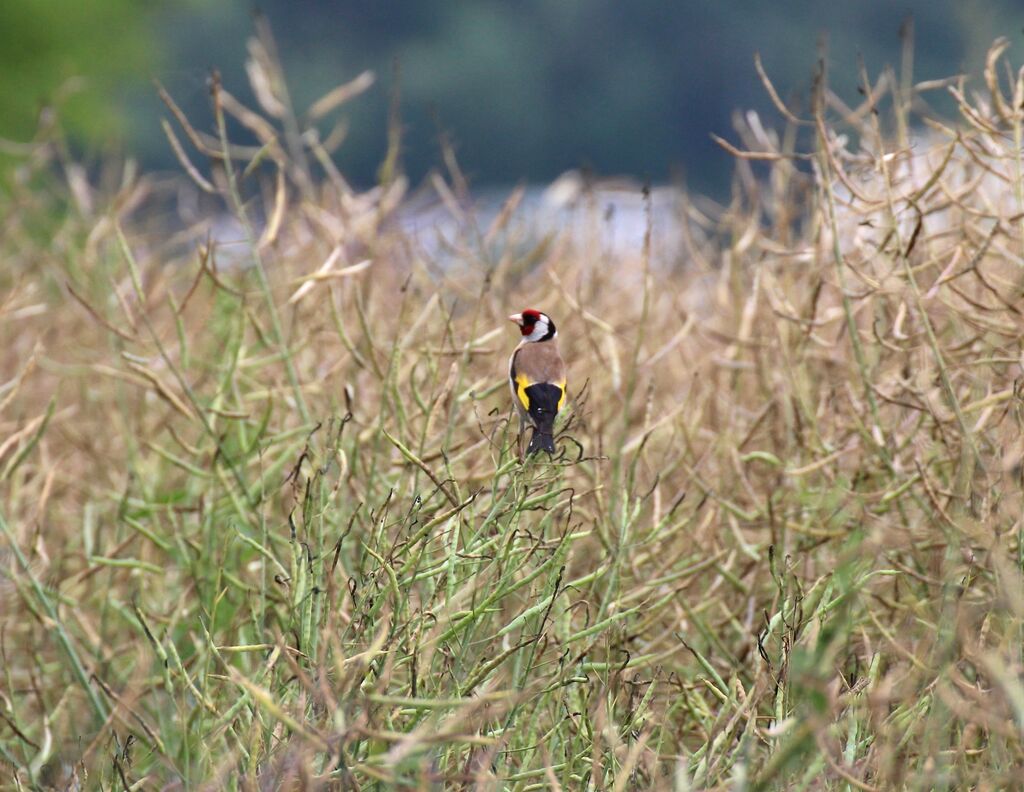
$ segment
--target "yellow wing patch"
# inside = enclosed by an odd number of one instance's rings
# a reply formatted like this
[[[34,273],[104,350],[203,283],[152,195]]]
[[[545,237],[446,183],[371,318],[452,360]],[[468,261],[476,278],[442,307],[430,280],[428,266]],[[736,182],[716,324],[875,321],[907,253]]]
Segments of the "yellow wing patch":
[[[524,409],[529,410],[529,398],[526,392],[526,388],[533,384],[522,374],[518,374],[515,379],[516,385],[516,394]]]
[[[528,411],[530,407],[528,394],[526,393],[526,389],[535,383],[531,382],[524,374],[517,374],[515,379],[516,387],[516,394],[524,409]],[[556,383],[551,383],[560,388],[561,394],[557,406],[557,410],[561,411],[566,399],[566,380]]]

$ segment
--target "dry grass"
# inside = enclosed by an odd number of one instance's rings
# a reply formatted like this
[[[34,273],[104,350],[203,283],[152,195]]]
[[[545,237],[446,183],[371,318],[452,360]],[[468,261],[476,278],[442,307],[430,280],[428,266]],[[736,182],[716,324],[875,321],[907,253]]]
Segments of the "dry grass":
[[[908,134],[932,89],[885,75],[860,108],[844,108],[820,80],[813,116],[785,115],[779,137],[751,117],[742,124],[735,199],[714,222],[692,209],[688,259],[675,269],[652,265],[642,249],[616,261],[561,237],[531,245],[510,237],[507,215],[454,241],[441,267],[390,222],[405,187],[390,155],[377,190],[353,192],[291,109],[270,50],[256,40],[250,72],[264,107],[258,115],[215,88],[215,105],[256,132],[261,147],[230,147],[224,123],[207,136],[170,114],[193,180],[222,198],[253,236],[233,267],[215,266],[228,253],[170,238],[149,222],[161,184],[124,171],[91,185],[54,140],[41,140],[3,207],[0,235],[0,490],[2,646],[0,754],[11,787],[174,789],[1002,789],[1019,779],[1024,724],[1020,357],[1024,238],[1021,150],[1024,84],[994,56],[981,95],[960,92],[961,119],[917,144]],[[513,454],[504,366],[516,334],[502,317],[528,304],[557,319],[574,393],[559,458],[520,465]],[[452,159],[435,187],[455,203],[464,184]],[[369,83],[365,78],[318,105],[317,118]]]

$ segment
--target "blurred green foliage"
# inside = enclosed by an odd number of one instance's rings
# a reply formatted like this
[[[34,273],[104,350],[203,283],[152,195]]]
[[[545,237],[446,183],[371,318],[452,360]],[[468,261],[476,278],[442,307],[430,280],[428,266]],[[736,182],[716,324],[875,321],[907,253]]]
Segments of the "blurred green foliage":
[[[473,0],[388,0],[261,0],[259,5],[274,31],[299,112],[327,90],[368,68],[378,73],[377,87],[344,110],[351,122],[347,141],[337,156],[340,167],[359,185],[373,182],[386,148],[389,92],[396,83],[402,92],[403,164],[414,181],[439,163],[438,129],[451,133],[461,164],[476,184],[550,179],[569,167],[589,167],[599,174],[628,173],[662,182],[681,171],[693,188],[713,192],[725,188],[732,169],[729,157],[710,141],[708,132],[730,135],[732,113],[749,107],[774,114],[752,64],[757,51],[781,94],[796,107],[807,99],[821,40],[826,40],[831,85],[849,102],[857,101],[860,55],[874,79],[886,66],[900,67],[903,22],[914,19],[914,76],[929,80],[967,71],[978,73],[985,51],[997,35],[1012,36],[1011,59],[1020,61],[1020,19],[1016,0],[858,0],[854,3],[826,4],[802,0],[721,0],[717,2],[646,0]],[[89,140],[106,140],[120,116],[131,149],[150,166],[176,167],[158,124],[163,110],[147,79],[156,75],[201,127],[211,124],[206,79],[211,68],[219,68],[230,91],[249,101],[244,68],[252,5],[246,0],[170,0],[146,4],[124,0],[8,0],[0,5],[0,136],[31,135],[36,111],[74,74],[87,75],[89,90],[67,104],[66,120]]]
[[[27,141],[37,133],[42,109],[55,106],[59,112],[62,127],[82,139],[99,144],[122,131],[126,107],[122,100],[127,89],[134,91],[155,65],[159,42],[146,21],[155,4],[124,0],[6,0],[0,3],[0,137],[15,141]]]

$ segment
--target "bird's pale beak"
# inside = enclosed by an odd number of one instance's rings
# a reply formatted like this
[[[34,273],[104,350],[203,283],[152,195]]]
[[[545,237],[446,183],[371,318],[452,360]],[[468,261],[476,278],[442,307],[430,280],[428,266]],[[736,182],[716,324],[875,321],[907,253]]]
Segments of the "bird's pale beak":
[[[521,326],[523,321],[522,313],[516,313],[518,314],[513,314],[508,317],[509,320]]]

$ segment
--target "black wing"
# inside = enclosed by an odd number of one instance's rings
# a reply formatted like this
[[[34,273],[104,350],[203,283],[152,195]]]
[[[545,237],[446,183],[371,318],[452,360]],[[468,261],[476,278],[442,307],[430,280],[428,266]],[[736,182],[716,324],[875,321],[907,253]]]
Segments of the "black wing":
[[[551,433],[562,395],[562,388],[557,385],[549,383],[536,383],[525,388],[525,393],[529,401],[528,414],[537,428],[540,432]]]

